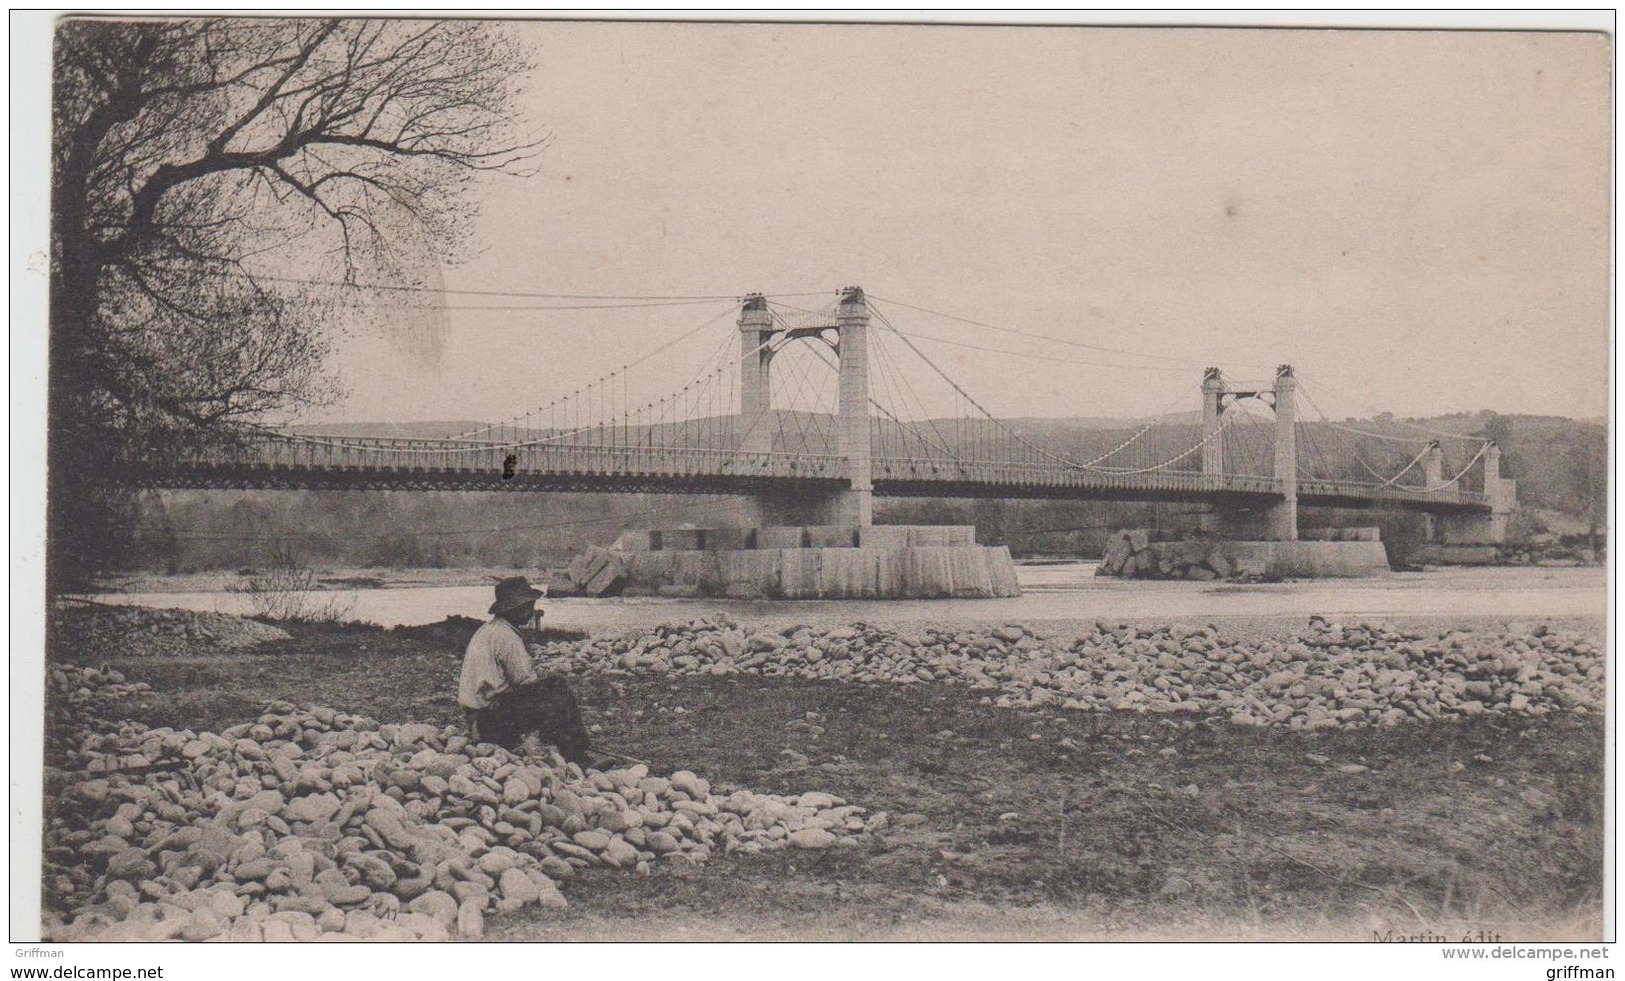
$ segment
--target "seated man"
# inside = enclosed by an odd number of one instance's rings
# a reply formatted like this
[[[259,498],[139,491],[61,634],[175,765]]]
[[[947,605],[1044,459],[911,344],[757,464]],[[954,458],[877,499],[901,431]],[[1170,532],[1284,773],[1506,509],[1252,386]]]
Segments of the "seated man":
[[[587,766],[588,742],[573,695],[563,677],[538,677],[519,630],[540,615],[534,604],[544,594],[530,585],[524,577],[509,577],[496,583],[495,600],[489,611],[494,617],[474,634],[467,647],[460,677],[458,701],[473,718],[477,738],[515,751],[532,735],[538,743],[555,745],[566,760]]]

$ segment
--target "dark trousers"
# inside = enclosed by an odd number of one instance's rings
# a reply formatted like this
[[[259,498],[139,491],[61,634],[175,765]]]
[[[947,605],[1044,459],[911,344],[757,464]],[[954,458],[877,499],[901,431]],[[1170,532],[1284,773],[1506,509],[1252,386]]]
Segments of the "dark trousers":
[[[567,761],[585,764],[589,743],[578,705],[565,678],[551,675],[529,685],[515,687],[494,697],[488,707],[474,714],[479,738],[511,750],[516,749],[526,734],[536,733],[542,743],[556,746]]]

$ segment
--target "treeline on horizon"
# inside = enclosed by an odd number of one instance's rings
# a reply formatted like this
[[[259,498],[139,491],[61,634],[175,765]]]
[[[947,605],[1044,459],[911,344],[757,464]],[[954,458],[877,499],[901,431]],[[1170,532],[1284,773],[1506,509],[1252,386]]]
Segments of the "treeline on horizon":
[[[738,498],[634,494],[531,494],[383,491],[166,491],[141,494],[132,513],[137,533],[118,567],[131,571],[173,573],[264,568],[291,555],[312,566],[366,568],[559,567],[589,544],[609,545],[625,529],[738,525]],[[1080,501],[952,500],[924,498],[876,500],[877,524],[974,524],[981,543],[1008,545],[1016,556],[1097,557],[1112,529],[1126,527],[1184,527],[1194,523],[1199,506]],[[1607,503],[1607,428],[1600,423],[1552,417],[1479,414],[1414,421],[1443,431],[1490,435],[1503,447],[1503,474],[1517,481],[1523,517],[1514,529],[1544,530],[1526,515],[1543,509],[1604,528]],[[1378,525],[1393,553],[1420,539],[1421,521],[1418,515],[1379,511],[1309,512],[1304,523],[1326,526]],[[1069,430],[1065,420],[1048,420],[1042,439],[1059,453],[1074,454],[1099,442],[1098,425]],[[1397,431],[1394,418],[1381,415],[1368,424]]]

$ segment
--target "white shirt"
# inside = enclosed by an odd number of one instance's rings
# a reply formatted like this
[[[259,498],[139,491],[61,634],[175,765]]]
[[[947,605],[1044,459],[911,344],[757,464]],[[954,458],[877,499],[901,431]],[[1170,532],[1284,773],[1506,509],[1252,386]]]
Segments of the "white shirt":
[[[494,697],[517,685],[533,682],[537,678],[522,637],[512,625],[499,617],[484,624],[471,638],[466,651],[459,682],[458,701],[465,708],[476,711],[485,709]]]

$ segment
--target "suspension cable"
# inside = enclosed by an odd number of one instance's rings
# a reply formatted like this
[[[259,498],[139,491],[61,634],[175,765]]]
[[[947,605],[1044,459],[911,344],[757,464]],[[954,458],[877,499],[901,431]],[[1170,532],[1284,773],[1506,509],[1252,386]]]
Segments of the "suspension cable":
[[[1231,424],[1224,421],[1190,449],[1167,461],[1147,468],[1133,469],[1112,468],[1081,464],[1049,451],[1016,433],[991,413],[929,358],[902,332],[897,330],[880,310],[874,310],[875,314],[882,324],[902,339],[905,344],[970,404],[1010,437],[1041,456],[1072,469],[1088,470],[1115,475],[1130,475],[1152,472],[1163,468],[1188,456],[1223,431]]]
[[[876,297],[871,297],[933,316],[999,332],[1108,353],[1173,362],[1187,365],[1199,363],[1211,363],[1200,360],[1147,352],[1141,352],[1109,347],[990,324],[932,310],[895,299]],[[1219,362],[1223,364],[1231,364],[1248,367],[1266,367],[1262,365],[1239,362]],[[1113,367],[1133,367],[1129,366],[1108,366]]]
[[[1395,417],[1394,422],[1398,425],[1409,427],[1434,437],[1447,438],[1469,442],[1482,439],[1482,437],[1434,429],[1411,421]],[[1360,399],[1349,396],[1347,392],[1333,386],[1321,379],[1315,378],[1312,384],[1340,395],[1367,409],[1372,409],[1375,407]],[[1364,433],[1381,438],[1398,439],[1390,434]],[[1303,376],[1299,374],[1300,391],[1304,380]],[[1306,397],[1313,403],[1313,397],[1305,392]],[[1322,413],[1323,418],[1330,419]]]
[[[1399,487],[1400,490],[1423,493],[1451,485],[1459,481],[1486,451],[1491,442],[1480,437],[1463,437],[1458,435],[1457,439],[1479,441],[1479,449],[1456,476],[1435,486],[1420,488]],[[1328,420],[1312,396],[1305,392],[1308,402],[1328,425],[1354,433],[1395,441],[1414,442],[1415,438],[1409,439],[1364,431],[1339,425]],[[1424,458],[1434,445],[1434,441],[1430,441],[1403,469],[1374,489],[1381,490],[1396,486],[1398,480]],[[1382,479],[1382,474],[1370,466],[1360,453],[1358,447],[1350,443],[1345,443],[1355,460],[1374,477]]]
[[[602,421],[591,421],[583,426],[578,419],[572,428],[518,441],[510,441],[499,439],[473,443],[464,442],[462,437],[415,441],[420,442],[440,442],[459,445],[440,447],[383,447],[368,443],[349,442],[344,439],[281,432],[265,427],[254,426],[261,434],[293,442],[367,452],[422,454],[472,453],[485,452],[496,446],[519,448],[544,445],[599,428]],[[682,392],[720,369],[712,369],[708,361],[690,382],[672,396],[673,400]],[[658,405],[664,404],[666,397],[646,403],[638,412],[646,412]],[[498,426],[487,426],[484,431],[490,431]]]
[[[646,362],[706,329],[733,310],[731,306],[720,311],[697,326],[639,358],[622,365],[598,381],[603,382],[617,377]],[[485,433],[503,424],[497,423],[476,428],[447,438],[452,439],[460,439]],[[550,407],[560,400],[556,399],[546,405],[511,418],[516,420]]]
[[[951,449],[940,443],[932,443],[917,429],[901,419],[889,409],[871,396],[869,399],[869,404],[886,415],[887,419],[895,423],[903,433],[903,450],[907,451],[907,434],[912,433],[922,444],[931,445],[944,453],[956,463],[965,464]],[[836,370],[840,370],[840,366],[835,362],[829,361],[829,357],[821,348],[812,349],[823,362]],[[890,359],[890,352],[885,351],[877,344],[875,350],[880,352],[886,356],[886,359]],[[876,358],[876,364],[881,364],[882,359]],[[882,461],[886,457],[886,453],[881,453]],[[884,442],[881,447],[884,448]]]

